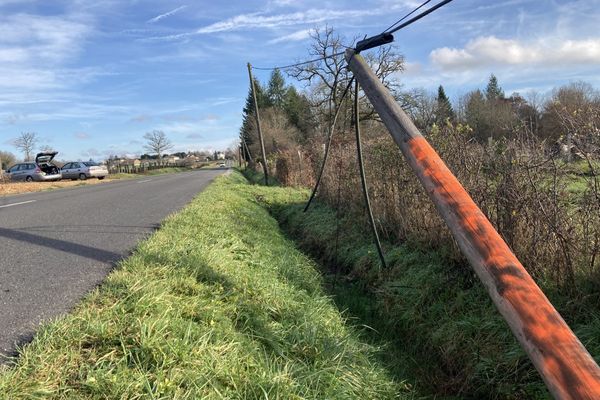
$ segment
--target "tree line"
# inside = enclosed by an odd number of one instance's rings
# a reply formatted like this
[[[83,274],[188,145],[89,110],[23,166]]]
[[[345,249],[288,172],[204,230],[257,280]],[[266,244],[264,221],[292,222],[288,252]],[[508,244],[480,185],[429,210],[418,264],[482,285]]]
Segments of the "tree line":
[[[384,46],[364,56],[377,75],[411,117],[419,129],[425,134],[448,123],[468,125],[472,139],[482,143],[492,140],[511,139],[525,132],[545,141],[549,148],[562,149],[569,159],[575,154],[598,152],[600,117],[600,92],[587,83],[577,82],[562,86],[545,95],[536,92],[506,95],[495,75],[491,74],[485,88],[472,91],[460,96],[454,104],[448,97],[442,84],[434,94],[424,89],[407,90],[401,86],[399,78],[404,68],[404,57],[394,51],[391,46]],[[350,78],[342,55],[287,69],[285,73],[305,88],[302,92],[292,85],[286,85],[282,72],[275,68],[266,84],[255,80],[259,110],[264,123],[266,152],[270,158],[276,158],[277,153],[293,147],[304,146],[312,139],[323,139],[335,110],[340,107],[341,126],[347,126],[351,121],[350,97],[354,95],[351,87],[349,96],[342,100],[341,95]],[[354,43],[337,34],[331,27],[311,32],[312,41],[307,54],[311,57],[321,57],[337,53]],[[250,89],[244,108],[240,136],[243,147],[244,141],[252,155],[258,155],[256,144],[257,137],[254,119],[254,105]],[[360,96],[361,121],[378,121],[378,116],[361,91]],[[248,150],[244,149],[245,158],[249,160]]]

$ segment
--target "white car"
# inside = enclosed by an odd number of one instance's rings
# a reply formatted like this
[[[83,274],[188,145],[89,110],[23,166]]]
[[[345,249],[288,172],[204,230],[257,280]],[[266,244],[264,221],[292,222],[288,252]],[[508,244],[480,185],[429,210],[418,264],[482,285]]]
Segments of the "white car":
[[[88,161],[84,162],[79,161],[77,162],[69,162],[64,165],[61,169],[63,179],[76,179],[85,180],[89,178],[97,178],[100,180],[104,179],[109,173],[107,167],[92,161]]]

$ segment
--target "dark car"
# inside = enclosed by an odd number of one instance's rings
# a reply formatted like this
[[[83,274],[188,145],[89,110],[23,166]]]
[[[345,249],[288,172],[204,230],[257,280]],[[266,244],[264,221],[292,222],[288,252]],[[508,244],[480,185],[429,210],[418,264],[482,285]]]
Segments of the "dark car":
[[[45,152],[43,153],[38,153],[36,156],[35,162],[25,162],[16,164],[10,167],[6,172],[11,181],[25,181],[29,182],[36,181],[56,181],[62,179],[62,176],[58,167],[53,164],[52,161],[58,152]]]

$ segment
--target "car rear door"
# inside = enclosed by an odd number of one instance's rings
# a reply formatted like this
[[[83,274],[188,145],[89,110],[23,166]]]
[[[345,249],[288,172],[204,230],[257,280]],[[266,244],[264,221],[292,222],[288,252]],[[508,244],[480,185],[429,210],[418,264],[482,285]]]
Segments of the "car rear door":
[[[27,164],[23,164],[19,170],[23,172],[22,177],[23,180],[26,180],[28,176],[31,176],[35,180],[34,175],[36,175],[37,164],[29,163]]]

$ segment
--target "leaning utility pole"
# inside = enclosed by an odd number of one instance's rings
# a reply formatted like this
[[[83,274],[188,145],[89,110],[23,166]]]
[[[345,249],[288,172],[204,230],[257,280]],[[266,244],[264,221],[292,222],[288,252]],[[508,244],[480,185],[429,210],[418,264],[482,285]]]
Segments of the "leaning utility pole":
[[[345,56],[351,70],[432,201],[464,254],[489,293],[490,297],[540,374],[553,396],[558,399],[600,399],[600,369],[583,345],[568,326],[457,179],[434,150],[359,54],[349,48]]]
[[[262,134],[260,122],[259,112],[257,99],[254,81],[252,74],[252,67],[250,63],[247,64],[253,98],[255,109],[255,117],[256,119],[258,136],[260,144],[263,164],[263,168],[265,179],[265,185],[269,186],[268,185],[268,170],[263,139]]]

